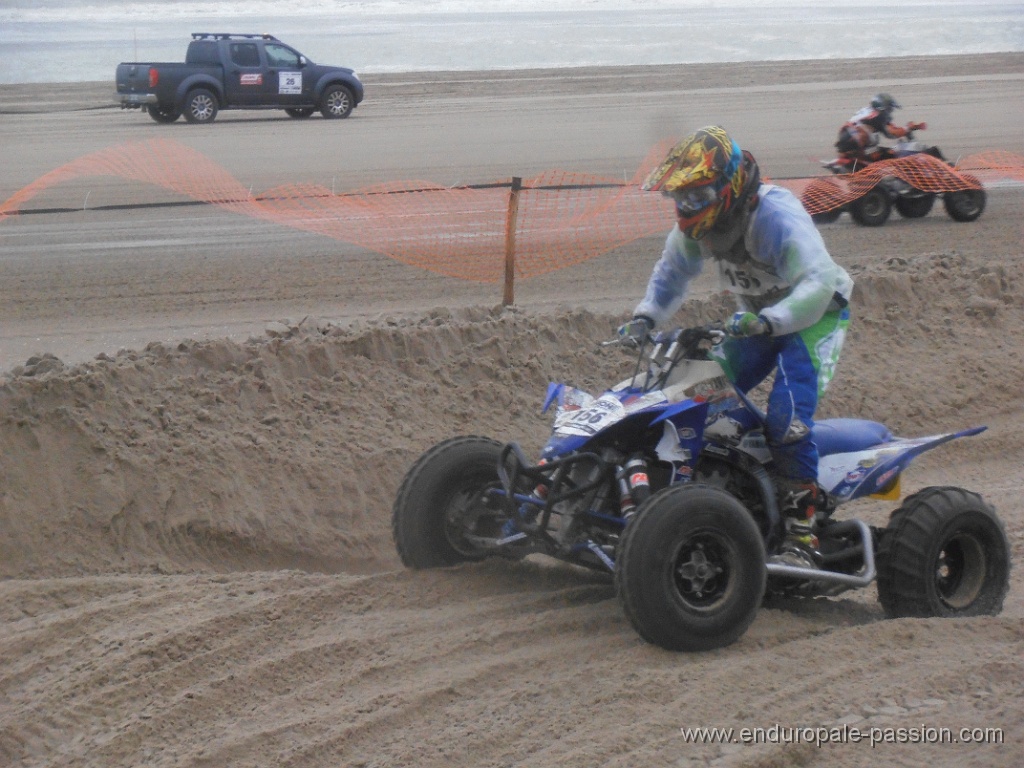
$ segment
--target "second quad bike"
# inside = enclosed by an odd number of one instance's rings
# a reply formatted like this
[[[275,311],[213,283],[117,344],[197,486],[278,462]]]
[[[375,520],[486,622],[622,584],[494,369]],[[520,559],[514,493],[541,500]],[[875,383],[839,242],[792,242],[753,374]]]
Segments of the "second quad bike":
[[[971,183],[971,187],[936,192],[951,175],[945,168],[951,167],[938,147],[928,145],[915,139],[912,131],[876,159],[844,155],[822,162],[822,166],[835,175],[847,178],[844,186],[826,179],[815,179],[803,194],[804,206],[813,210],[809,204],[813,198],[831,197],[836,200],[854,197],[848,202],[811,214],[816,223],[832,223],[846,210],[859,225],[875,227],[884,225],[894,208],[902,217],[910,219],[924,217],[931,211],[937,198],[941,197],[947,215],[955,221],[972,222],[980,217],[986,205],[986,194],[978,180],[966,174],[958,175]],[[938,163],[928,160],[911,165],[900,161],[915,156],[934,158]],[[878,173],[870,172],[873,167]]]

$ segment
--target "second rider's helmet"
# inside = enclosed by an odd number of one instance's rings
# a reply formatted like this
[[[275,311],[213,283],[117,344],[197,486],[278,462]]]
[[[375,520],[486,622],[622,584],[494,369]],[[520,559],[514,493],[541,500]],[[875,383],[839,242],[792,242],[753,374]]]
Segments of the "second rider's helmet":
[[[887,112],[891,112],[895,109],[900,109],[901,107],[890,94],[882,92],[876,95],[871,102],[871,107],[880,111]]]
[[[759,183],[758,167],[750,155],[743,152],[721,127],[713,126],[700,129],[676,145],[662,163],[650,173],[642,186],[642,190],[659,191],[675,200],[680,230],[693,239],[701,239],[713,228],[725,226],[734,207],[742,204]]]

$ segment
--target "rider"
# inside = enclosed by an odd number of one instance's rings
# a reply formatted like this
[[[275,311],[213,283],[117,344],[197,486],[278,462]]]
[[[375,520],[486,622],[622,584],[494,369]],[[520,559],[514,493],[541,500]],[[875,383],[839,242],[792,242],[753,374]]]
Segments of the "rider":
[[[651,274],[645,296],[635,309],[633,319],[619,328],[620,336],[640,340],[654,327],[670,320],[682,304],[690,282],[710,259],[717,267],[724,288],[735,293],[740,309],[728,323],[729,337],[711,352],[740,391],[748,392],[776,371],[768,400],[766,434],[780,488],[780,508],[785,518],[787,532],[780,561],[805,566],[813,564],[819,548],[813,525],[821,494],[817,481],[818,453],[810,432],[818,400],[833,377],[851,314],[848,305],[854,281],[833,261],[809,214],[789,189],[761,182],[757,161],[735,143],[720,126],[702,128],[675,146],[663,163],[650,174],[641,188],[661,192],[675,201],[677,221]]]
[[[893,110],[902,108],[889,93],[879,93],[872,100],[869,106],[863,108],[853,115],[848,122],[841,127],[835,146],[841,154],[870,162],[893,158],[895,154],[892,149],[880,144],[880,136],[896,139],[905,137],[914,130],[926,129],[926,123],[909,122],[906,128],[891,123]]]

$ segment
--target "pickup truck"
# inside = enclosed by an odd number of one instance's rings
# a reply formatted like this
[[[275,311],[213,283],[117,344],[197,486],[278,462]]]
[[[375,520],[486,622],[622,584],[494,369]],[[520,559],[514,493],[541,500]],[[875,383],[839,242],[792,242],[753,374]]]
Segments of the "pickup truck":
[[[328,119],[347,118],[364,97],[363,85],[353,69],[317,65],[291,47],[267,34],[193,33],[184,63],[123,62],[116,68],[116,97],[123,109],[144,109],[158,123],[172,123],[182,115],[191,123],[210,123],[222,109],[282,109],[292,118],[308,118],[317,109]]]

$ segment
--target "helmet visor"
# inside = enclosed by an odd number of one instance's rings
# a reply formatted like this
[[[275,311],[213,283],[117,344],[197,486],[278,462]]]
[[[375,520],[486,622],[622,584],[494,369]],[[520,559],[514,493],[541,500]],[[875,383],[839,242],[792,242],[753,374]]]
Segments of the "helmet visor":
[[[688,187],[669,193],[675,202],[677,211],[680,216],[690,218],[718,200],[718,192],[712,183],[699,186]]]

